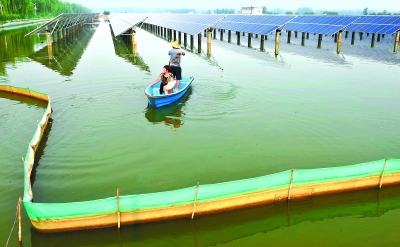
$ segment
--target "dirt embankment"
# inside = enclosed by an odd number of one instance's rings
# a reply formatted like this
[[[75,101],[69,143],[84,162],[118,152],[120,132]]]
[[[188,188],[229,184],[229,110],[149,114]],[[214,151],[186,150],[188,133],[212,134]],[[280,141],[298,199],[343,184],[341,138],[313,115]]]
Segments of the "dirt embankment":
[[[51,19],[36,19],[32,20],[19,20],[2,23],[0,23],[0,29],[4,28],[20,26],[43,23],[48,21]]]

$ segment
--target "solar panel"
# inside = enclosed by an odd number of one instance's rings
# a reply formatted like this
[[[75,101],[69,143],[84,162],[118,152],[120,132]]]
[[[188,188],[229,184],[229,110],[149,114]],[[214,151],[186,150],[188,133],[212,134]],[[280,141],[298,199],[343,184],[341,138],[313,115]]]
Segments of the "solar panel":
[[[109,18],[109,21],[112,28],[115,36],[118,36],[124,33],[135,26],[139,23],[140,23],[147,18],[147,14],[142,14],[122,13],[117,13],[119,14],[115,14]]]
[[[331,35],[345,29],[347,25],[353,22],[359,18],[358,16],[297,16],[296,18],[291,20],[285,25],[284,29],[288,31],[294,31],[303,32],[314,33],[318,34]]]
[[[288,31],[294,31],[330,35],[345,30],[359,32],[365,32],[385,34],[391,34],[400,29],[400,16],[337,16],[315,15],[304,15],[300,16],[286,15],[254,15],[232,14],[227,15],[211,14],[155,14],[147,16],[146,23],[178,31],[192,35],[198,34],[211,27],[222,29],[255,34],[265,35],[269,34],[277,29],[284,29]],[[132,19],[129,23],[131,24],[136,21]]]
[[[192,35],[196,35],[211,27],[215,26],[217,22],[225,17],[225,15],[197,14],[163,14],[159,15],[153,15],[148,18],[145,22],[146,23],[174,30]]]
[[[61,14],[42,25],[25,35],[26,36],[28,36],[34,34],[46,34],[46,30],[50,31],[50,33],[52,33],[64,28],[67,27],[78,25],[78,24],[91,23],[93,19],[98,19],[99,13],[79,14],[69,14],[63,13]]]
[[[360,18],[346,28],[346,31],[355,32],[375,33],[378,34],[387,34],[389,35],[394,33],[400,29],[400,16],[361,16]]]
[[[286,22],[296,17],[294,16],[286,16],[264,15],[228,15],[218,23],[216,27],[217,28],[254,34],[267,35],[276,30],[281,28]]]

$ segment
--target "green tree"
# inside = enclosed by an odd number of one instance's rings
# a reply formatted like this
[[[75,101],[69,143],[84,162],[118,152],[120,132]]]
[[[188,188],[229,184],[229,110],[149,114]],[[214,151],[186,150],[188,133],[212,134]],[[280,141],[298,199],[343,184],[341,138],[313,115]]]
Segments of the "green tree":
[[[263,14],[267,14],[267,7],[265,6],[262,7],[262,12]]]
[[[364,8],[363,13],[363,15],[368,15],[368,8],[366,8],[368,7]]]
[[[391,13],[386,11],[385,9],[383,12],[378,12],[377,15],[391,15]]]
[[[324,11],[323,14],[328,15],[338,15],[339,13],[335,11]]]
[[[293,12],[291,11],[286,11],[286,14],[289,15],[293,15]]]
[[[298,8],[297,12],[301,13],[302,14],[310,13],[314,11],[310,8],[308,7],[300,7],[302,8]]]
[[[35,17],[35,10],[34,8],[36,4],[36,16],[42,16],[51,17],[56,16],[62,13],[89,13],[92,11],[90,9],[78,4],[66,2],[62,2],[61,0],[9,0],[5,1],[1,0],[3,4],[3,14],[0,19],[5,20],[15,19],[20,18],[30,18]]]

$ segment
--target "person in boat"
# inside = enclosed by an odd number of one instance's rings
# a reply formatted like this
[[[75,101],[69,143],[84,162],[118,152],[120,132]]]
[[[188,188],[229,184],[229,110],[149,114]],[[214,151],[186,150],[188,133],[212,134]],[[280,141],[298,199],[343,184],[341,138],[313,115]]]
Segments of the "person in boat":
[[[159,92],[161,94],[167,94],[165,95],[172,93],[174,85],[175,85],[174,76],[174,75],[171,71],[171,66],[167,65],[166,64],[163,68],[163,72],[158,76],[156,80],[149,84],[151,85],[148,86],[151,86],[155,84],[161,80]]]
[[[185,56],[185,54],[184,50],[182,50],[180,45],[179,45],[178,41],[176,41],[169,43],[172,45],[172,49],[168,52],[168,54],[170,57],[169,65],[171,66],[171,72],[175,75],[176,79],[176,84],[174,89],[178,90],[179,88],[180,81],[182,78],[182,69],[180,64],[181,62],[181,56]]]

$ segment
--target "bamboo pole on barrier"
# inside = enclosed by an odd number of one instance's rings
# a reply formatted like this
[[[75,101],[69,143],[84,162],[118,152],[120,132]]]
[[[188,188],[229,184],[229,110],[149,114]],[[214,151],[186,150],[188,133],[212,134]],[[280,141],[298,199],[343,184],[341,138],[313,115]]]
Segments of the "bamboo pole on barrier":
[[[213,31],[209,30],[208,29],[207,36],[207,55],[211,55],[211,32]]]
[[[192,212],[191,219],[195,218],[194,217],[195,210],[197,199],[198,192],[199,182],[197,182],[195,195],[194,200],[193,210]]]
[[[342,43],[342,31],[339,31],[338,33],[337,48],[337,53],[338,55],[341,51]]]
[[[381,175],[379,187],[380,189],[382,186],[382,184],[385,171],[387,162],[388,160],[388,158],[386,158],[384,165],[384,167]]]
[[[131,40],[132,46],[132,54],[135,55],[136,55],[137,51],[136,35],[136,31],[134,30],[132,30]]]
[[[22,240],[21,221],[21,197],[19,197],[18,206],[18,225],[19,223],[18,238],[19,242],[23,241]]]
[[[118,229],[120,229],[120,214],[119,199],[119,188],[117,188],[116,193],[117,194],[116,197],[117,209],[118,225]]]
[[[278,29],[276,30],[275,41],[275,55],[276,57],[279,53],[279,43],[281,32],[282,31]]]
[[[399,44],[400,35],[400,31],[397,31],[396,34],[395,39],[393,52],[396,53],[397,53]]]
[[[290,200],[292,185],[293,178],[294,172],[294,168],[292,168],[292,171],[291,176],[289,189],[288,196],[288,202]]]
[[[260,51],[265,51],[264,47],[265,37],[264,35],[261,35],[260,44]]]

